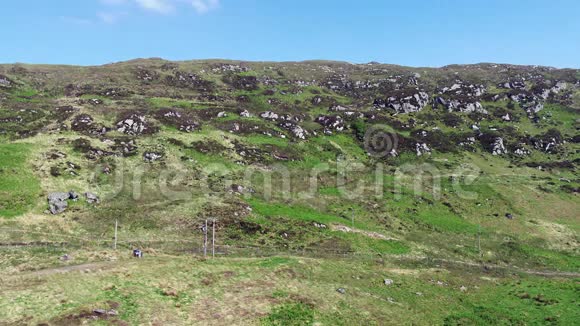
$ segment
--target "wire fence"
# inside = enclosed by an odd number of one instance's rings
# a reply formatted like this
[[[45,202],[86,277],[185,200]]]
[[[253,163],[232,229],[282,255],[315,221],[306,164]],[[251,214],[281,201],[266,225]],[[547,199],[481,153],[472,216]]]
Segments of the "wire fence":
[[[364,251],[335,248],[313,247],[302,247],[294,248],[274,246],[262,246],[246,244],[229,245],[225,244],[218,244],[212,247],[210,242],[205,249],[203,245],[203,238],[193,238],[191,239],[176,239],[154,240],[134,239],[117,241],[117,251],[130,251],[136,248],[141,249],[145,254],[190,255],[201,257],[206,256],[241,258],[250,257],[262,257],[289,256],[317,258],[349,259],[353,260],[358,259],[364,260],[373,259],[380,263],[386,260],[392,263],[405,265],[410,267],[429,268],[435,267],[442,268],[458,268],[476,270],[492,273],[522,273],[550,277],[565,277],[580,278],[580,273],[567,271],[539,270],[528,269],[510,265],[501,265],[479,261],[464,261],[426,256],[382,253],[377,251]],[[60,253],[77,250],[97,251],[102,250],[113,250],[115,243],[114,239],[71,236],[67,235],[14,229],[0,229],[0,250],[7,249],[27,249],[34,248],[49,252]],[[65,238],[52,241],[40,240],[25,240],[26,236],[33,238],[39,235]]]
[[[110,250],[116,247],[119,250],[130,250],[138,248],[145,252],[181,255],[197,255],[201,256],[205,254],[219,256],[260,257],[287,255],[319,257],[351,257],[356,255],[381,256],[379,252],[363,252],[351,250],[317,247],[297,247],[293,248],[280,246],[260,246],[252,244],[240,244],[230,245],[217,242],[214,247],[209,240],[205,249],[203,237],[194,237],[187,239],[124,239],[116,241],[110,238],[88,237],[71,236],[58,233],[52,233],[15,229],[0,229],[0,248],[44,248],[48,250]],[[51,238],[56,240],[45,240]]]

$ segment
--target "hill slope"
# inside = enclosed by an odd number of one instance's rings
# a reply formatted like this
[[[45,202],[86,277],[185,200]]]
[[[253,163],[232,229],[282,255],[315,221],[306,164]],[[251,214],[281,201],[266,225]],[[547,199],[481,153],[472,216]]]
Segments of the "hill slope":
[[[246,322],[261,320],[270,312],[275,318],[277,305],[324,322],[388,321],[390,309],[372,300],[376,296],[388,301],[376,278],[399,267],[410,271],[405,283],[426,286],[437,274],[429,269],[444,261],[462,262],[460,266],[485,265],[489,268],[475,271],[461,267],[447,268],[456,282],[468,282],[470,273],[486,273],[492,266],[512,269],[578,272],[579,150],[580,70],[492,64],[446,66],[442,68],[412,68],[372,63],[363,65],[324,61],[266,63],[217,60],[172,62],[156,59],[139,60],[92,67],[21,65],[0,65],[0,225],[3,257],[3,274],[123,257],[118,251],[112,251],[115,221],[119,221],[118,248],[142,247],[155,256],[200,252],[204,220],[216,220],[218,254],[234,256],[263,255],[297,255],[315,257],[308,264],[299,259],[254,268],[253,262],[236,263],[226,260],[203,269],[240,269],[239,274],[252,271],[275,280],[281,271],[310,275],[310,282],[330,287],[351,284],[358,296],[369,291],[374,294],[360,301],[334,301],[326,305],[312,293],[297,301],[288,283],[282,298],[258,300],[261,307]],[[459,300],[454,303],[464,314],[422,310],[416,322],[426,322],[431,317],[442,322],[483,322],[476,309]],[[57,320],[68,314],[77,315],[100,295],[46,314],[31,311],[35,321]],[[568,280],[549,281],[533,278],[528,281],[550,292],[552,287],[575,287]],[[198,298],[183,284],[175,281],[180,293],[194,297],[178,304],[195,310]],[[497,322],[520,322],[515,317],[487,305]],[[335,272],[361,263],[369,266],[353,268],[353,274],[325,278],[319,271]],[[560,298],[562,310],[546,305],[564,320],[571,317],[566,299]],[[345,311],[370,308],[361,316],[332,315],[339,305]],[[120,308],[143,312],[147,305],[124,302]],[[43,251],[33,244],[58,243],[64,248]],[[361,273],[374,275],[369,283],[350,280]],[[396,300],[414,306],[408,290]],[[507,287],[514,279],[502,273],[496,277]],[[159,279],[162,268],[148,273],[150,283]],[[75,262],[54,259],[65,252],[75,257]],[[187,273],[182,257],[176,258],[177,270]],[[111,276],[93,276],[96,287]],[[17,315],[7,311],[3,319],[17,321]],[[479,278],[470,281],[476,286],[489,286]],[[130,312],[121,320],[138,320]],[[269,287],[253,283],[261,292]],[[146,266],[132,264],[130,269],[142,269]],[[336,256],[354,259],[336,262]]]

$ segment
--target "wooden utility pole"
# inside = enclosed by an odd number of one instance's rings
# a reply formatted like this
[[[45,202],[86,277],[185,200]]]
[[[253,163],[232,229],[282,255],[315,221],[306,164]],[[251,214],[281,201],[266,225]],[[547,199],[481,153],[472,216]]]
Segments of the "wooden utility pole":
[[[482,225],[478,224],[478,252],[481,257],[481,242],[480,238],[481,232],[481,226]]]
[[[118,232],[118,219],[116,219],[115,224],[114,241],[114,250],[118,249],[117,248]]]
[[[204,257],[208,256],[207,255],[207,239],[208,241],[207,234],[208,221],[206,218],[204,228],[204,247],[203,245],[204,253]]]
[[[355,211],[354,213],[354,208],[351,208],[351,224],[353,231],[354,229],[354,217]]]
[[[215,217],[212,222],[212,258],[216,257],[215,256],[215,224],[216,222]]]

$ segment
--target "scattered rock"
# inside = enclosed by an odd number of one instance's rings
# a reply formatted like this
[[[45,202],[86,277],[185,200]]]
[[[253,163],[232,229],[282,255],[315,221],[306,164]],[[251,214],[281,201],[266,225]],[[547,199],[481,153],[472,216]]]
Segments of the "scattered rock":
[[[71,130],[75,131],[90,135],[98,136],[103,135],[109,130],[104,126],[95,122],[91,115],[85,114],[80,114],[74,118],[71,124]]]
[[[167,76],[164,82],[170,86],[182,88],[187,88],[197,90],[201,92],[207,93],[212,91],[214,87],[214,83],[210,81],[205,80],[198,75],[197,74],[178,71],[176,71],[173,76]]]
[[[376,99],[374,102],[374,107],[379,109],[382,108],[388,108],[394,111],[394,113],[409,113],[421,111],[429,102],[429,96],[426,92],[413,90],[409,90],[405,91],[398,91],[396,94],[385,99]]]
[[[304,140],[308,134],[309,133],[300,126],[293,122],[285,121],[287,122],[281,122],[278,126],[289,131],[296,138]]]
[[[4,87],[7,88],[11,87],[12,83],[12,81],[7,77],[3,75],[0,75],[0,87]]]
[[[499,155],[507,154],[508,152],[504,144],[503,138],[499,137],[497,137],[494,142],[492,146],[492,155],[496,156]]]
[[[338,115],[330,116],[323,115],[316,118],[315,121],[324,127],[324,133],[327,134],[331,134],[335,131],[343,131],[345,127],[345,125],[344,121],[342,117]]]
[[[146,162],[151,163],[159,160],[163,158],[164,157],[163,153],[155,152],[144,152],[143,155],[143,160]]]
[[[64,261],[68,261],[72,259],[72,257],[70,255],[66,254],[65,254],[59,258],[59,260]]]
[[[346,289],[344,288],[338,288],[336,291],[339,293],[344,295],[345,293],[346,295]]]
[[[67,200],[71,199],[71,195],[70,193],[60,192],[57,192],[53,193],[49,193],[48,198],[49,210],[51,214],[56,215],[64,212],[68,206],[68,204]]]
[[[384,279],[384,284],[388,286],[390,286],[394,284],[394,281],[391,279]]]
[[[79,195],[75,192],[74,191],[70,191],[69,194],[69,198],[70,200],[77,201],[79,199]]]
[[[426,143],[416,143],[415,147],[416,155],[419,156],[427,155],[431,153],[431,149],[428,147]]]
[[[97,195],[90,192],[85,192],[84,195],[86,199],[89,204],[99,204],[100,202],[100,200],[98,196]]]
[[[156,130],[147,120],[144,115],[137,113],[132,113],[123,118],[117,122],[116,126],[118,131],[130,135],[136,135],[147,134],[155,132]]]

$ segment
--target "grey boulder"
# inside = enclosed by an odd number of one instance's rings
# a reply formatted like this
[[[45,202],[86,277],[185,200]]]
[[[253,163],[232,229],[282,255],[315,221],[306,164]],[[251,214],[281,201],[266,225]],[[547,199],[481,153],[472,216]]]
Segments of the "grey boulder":
[[[87,192],[84,194],[86,199],[89,204],[96,204],[100,203],[100,200],[98,196],[92,193],[88,192]]]
[[[49,193],[48,198],[49,210],[51,214],[56,215],[61,213],[65,211],[68,206],[67,200],[71,197],[69,193],[59,192],[55,192],[57,193]]]

